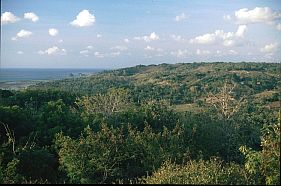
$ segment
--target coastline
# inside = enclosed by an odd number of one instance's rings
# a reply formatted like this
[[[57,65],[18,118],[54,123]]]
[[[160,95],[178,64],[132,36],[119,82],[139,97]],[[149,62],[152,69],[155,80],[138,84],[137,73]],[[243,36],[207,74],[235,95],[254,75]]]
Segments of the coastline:
[[[67,79],[75,78],[86,77],[96,74],[99,72],[103,71],[105,69],[5,69],[1,69],[2,74],[0,74],[0,89],[11,90],[23,90],[27,88],[32,85],[36,85],[38,83]]]
[[[51,80],[25,80],[23,81],[10,81],[0,82],[0,89],[11,90],[23,90],[27,88],[32,85],[34,85],[40,82],[47,82]]]

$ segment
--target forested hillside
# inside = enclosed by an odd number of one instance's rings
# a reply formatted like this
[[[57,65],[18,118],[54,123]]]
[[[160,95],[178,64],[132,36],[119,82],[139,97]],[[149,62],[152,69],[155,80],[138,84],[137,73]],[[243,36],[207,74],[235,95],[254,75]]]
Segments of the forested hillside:
[[[254,63],[192,63],[186,64],[185,63],[172,65],[166,64],[145,66],[141,65],[135,67],[127,68],[104,72],[91,77],[61,80],[48,83],[42,83],[36,86],[35,89],[52,89],[91,95],[98,93],[104,93],[110,88],[124,88],[128,90],[135,102],[147,99],[164,99],[169,100],[173,104],[193,103],[200,100],[205,97],[211,92],[215,94],[224,83],[231,83],[236,85],[234,93],[238,96],[250,96],[267,91],[269,95],[276,93],[278,81],[280,77],[281,68],[280,64]]]
[[[21,91],[0,90],[0,183],[122,183],[211,184],[268,184],[280,185],[280,86],[281,65],[276,63],[243,63],[196,63],[166,64],[132,67],[102,72],[92,76],[39,83]]]

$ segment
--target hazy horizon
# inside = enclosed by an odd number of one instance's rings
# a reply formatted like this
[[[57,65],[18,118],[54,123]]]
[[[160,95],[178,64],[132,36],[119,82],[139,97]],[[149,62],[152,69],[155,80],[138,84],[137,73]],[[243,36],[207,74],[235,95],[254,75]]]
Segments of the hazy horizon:
[[[230,62],[232,61],[214,61],[206,62],[202,61],[200,62],[195,61],[193,62],[187,62],[169,63],[164,63],[166,62],[155,64],[154,63],[148,64],[136,64],[132,66],[128,66],[112,68],[103,68],[85,67],[80,68],[78,67],[63,67],[59,68],[51,67],[14,67],[1,67],[0,70],[3,69],[35,69],[52,70],[62,70],[67,69],[72,70],[70,69],[79,70],[113,70],[118,69],[135,67],[139,65],[149,66],[150,65],[156,65],[169,64],[173,65],[174,64],[183,64],[190,63],[188,64],[197,63],[258,63],[275,64],[281,64],[280,62],[274,62],[250,61]]]
[[[1,0],[1,68],[63,69],[113,69],[131,67],[138,65],[186,63],[203,62],[256,62],[279,63],[281,58],[281,2],[277,0],[263,0],[246,2],[242,0],[227,2],[221,0],[209,1],[160,1],[156,0],[148,1],[131,1],[127,0],[121,1],[71,1],[61,0],[57,1],[25,0],[20,1],[12,0]]]

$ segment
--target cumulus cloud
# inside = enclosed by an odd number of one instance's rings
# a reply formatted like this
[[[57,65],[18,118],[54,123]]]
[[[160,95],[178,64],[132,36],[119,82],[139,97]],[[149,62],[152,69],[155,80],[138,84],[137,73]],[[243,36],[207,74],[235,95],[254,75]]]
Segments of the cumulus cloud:
[[[146,36],[140,37],[134,37],[135,40],[143,40],[147,42],[149,42],[154,41],[159,39],[159,36],[154,32],[150,33],[152,34]]]
[[[58,30],[54,28],[50,28],[49,31],[49,35],[54,36],[56,36],[58,34]]]
[[[19,51],[16,53],[20,55],[24,53],[25,52]]]
[[[66,55],[66,51],[67,53],[66,49],[60,49],[59,47],[55,46],[52,47],[47,49],[43,51],[42,50],[38,51],[38,54],[44,55],[42,54],[53,55],[58,55],[58,54],[62,55]]]
[[[260,48],[260,51],[266,53],[270,53],[276,51],[277,47],[278,47],[278,43],[271,43],[264,46],[265,47]]]
[[[247,26],[245,25],[239,25],[239,26],[235,34],[237,37],[244,37],[244,34],[247,28]]]
[[[18,39],[19,38],[28,38],[31,34],[32,36],[32,32],[31,32],[23,29],[19,31],[15,37],[12,37],[12,41],[13,39],[14,41]]]
[[[24,18],[27,19],[31,20],[32,22],[36,22],[40,19],[39,18],[35,13],[31,12],[27,13],[24,13]]]
[[[281,18],[281,13],[279,12],[273,11],[271,8],[267,7],[256,7],[254,8],[255,9],[249,10],[246,8],[240,9],[237,11],[235,11],[235,17],[239,25],[240,24],[258,23],[260,22],[267,23],[271,23],[271,22],[280,18]]]
[[[148,45],[144,48],[144,50],[151,51],[161,52],[164,50],[161,48],[155,48]]]
[[[234,40],[224,40],[223,43],[224,46],[233,46],[235,42]]]
[[[192,39],[190,39],[190,43],[194,44],[212,44],[216,42],[220,42],[225,46],[233,46],[237,41],[238,40],[244,37],[244,35],[247,29],[247,26],[245,25],[239,25],[239,26],[236,32],[224,32],[224,30],[217,30],[213,33],[208,33],[201,36],[198,36]]]
[[[3,24],[14,23],[20,20],[20,18],[19,18],[12,13],[10,12],[4,12],[3,14],[2,12],[1,19],[1,25]]]
[[[125,43],[129,43],[131,41],[127,38],[125,38],[124,41]]]
[[[101,34],[97,34],[96,36],[97,38],[101,38],[103,36]]]
[[[216,39],[216,36],[217,35],[208,33],[201,36],[198,36],[193,39],[190,40],[190,43],[205,44],[209,44],[214,43]]]
[[[144,40],[149,41],[154,40],[158,40],[159,38],[159,36],[154,33],[156,32],[154,32],[150,34],[151,35],[147,37],[146,35],[144,39]]]
[[[171,35],[172,39],[178,42],[182,42],[185,40],[181,37],[183,36],[177,35],[173,35],[175,34]]]
[[[186,17],[185,13],[181,13],[181,14],[176,16],[175,19],[175,21],[179,22],[185,19],[186,19]]]
[[[95,16],[92,14],[87,10],[83,10],[75,17],[77,18],[70,23],[70,24],[76,27],[84,27],[93,25],[93,24],[95,21]]]
[[[203,50],[197,49],[196,52],[197,55],[207,55],[212,53],[208,50]]]
[[[187,49],[183,50],[180,49],[176,51],[172,51],[171,54],[171,55],[175,56],[179,58],[181,57],[185,57],[185,56],[190,54]]]

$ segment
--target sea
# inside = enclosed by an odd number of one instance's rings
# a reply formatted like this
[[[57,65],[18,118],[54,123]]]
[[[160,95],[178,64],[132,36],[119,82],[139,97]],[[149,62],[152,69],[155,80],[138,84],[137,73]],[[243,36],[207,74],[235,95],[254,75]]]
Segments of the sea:
[[[89,76],[105,70],[106,69],[42,69],[20,68],[3,68],[1,69],[0,70],[0,89],[6,89],[13,90],[24,89],[31,85],[33,85],[39,82],[41,82],[53,80],[58,80],[68,78],[73,78]]]

